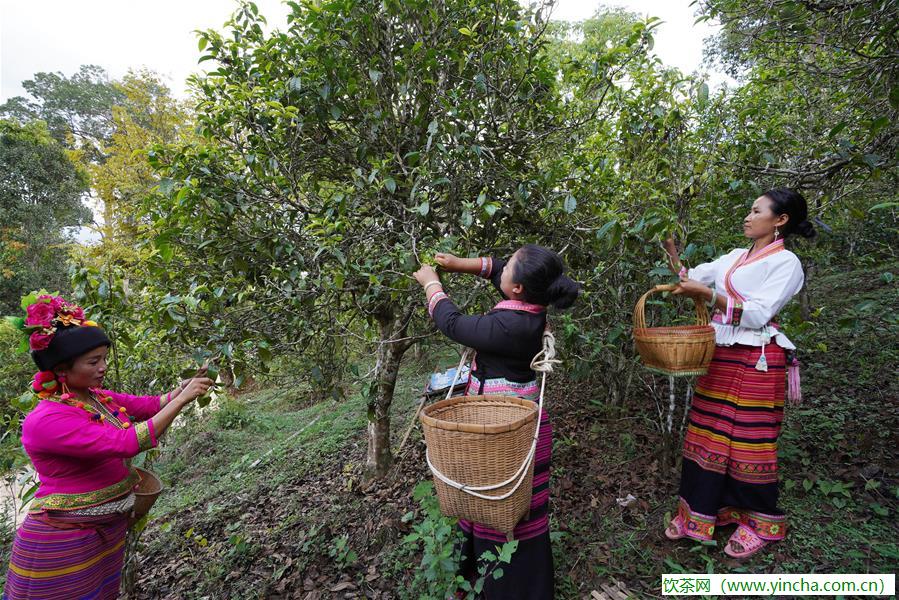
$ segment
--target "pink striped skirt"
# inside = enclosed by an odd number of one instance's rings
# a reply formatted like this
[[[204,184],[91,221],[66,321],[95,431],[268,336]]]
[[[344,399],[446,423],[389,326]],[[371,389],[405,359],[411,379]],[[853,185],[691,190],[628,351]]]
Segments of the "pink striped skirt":
[[[3,600],[68,600],[72,599],[95,600],[112,600],[118,597],[120,580],[124,556],[124,546],[127,528],[127,517],[119,515],[96,517],[69,517],[55,513],[48,519],[46,513],[39,515],[29,515],[19,529],[14,540]]]

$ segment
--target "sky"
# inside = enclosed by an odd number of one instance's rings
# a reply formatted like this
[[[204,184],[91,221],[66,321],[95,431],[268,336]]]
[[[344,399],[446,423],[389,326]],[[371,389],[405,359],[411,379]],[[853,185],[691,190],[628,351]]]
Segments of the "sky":
[[[120,78],[130,68],[146,67],[163,75],[176,95],[184,96],[186,76],[201,69],[196,60],[200,57],[194,30],[211,28],[220,29],[237,5],[236,0],[156,0],[150,3],[118,0],[0,0],[0,102],[24,93],[20,83],[41,71],[61,72],[70,77],[83,64],[95,64],[105,68],[112,78]],[[580,20],[590,17],[600,5],[619,6],[641,15],[660,17],[664,22],[657,30],[654,50],[663,61],[688,73],[701,70],[703,40],[716,31],[714,25],[708,23],[694,24],[695,16],[689,0],[558,0],[552,18],[568,20]],[[283,28],[288,10],[281,0],[254,0],[272,28]],[[726,75],[709,73],[713,86],[726,80]]]

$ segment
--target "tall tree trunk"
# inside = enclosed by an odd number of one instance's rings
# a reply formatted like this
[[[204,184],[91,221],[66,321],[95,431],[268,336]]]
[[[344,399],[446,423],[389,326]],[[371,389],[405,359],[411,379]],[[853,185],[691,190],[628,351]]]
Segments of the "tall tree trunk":
[[[380,478],[386,475],[392,465],[393,459],[390,444],[390,407],[392,403],[399,369],[403,355],[411,344],[405,339],[411,308],[402,317],[396,318],[390,313],[377,316],[379,328],[379,346],[376,354],[375,381],[374,389],[368,400],[368,443],[365,470],[368,478]]]
[[[803,321],[808,321],[811,317],[813,310],[812,302],[809,293],[809,285],[810,279],[815,275],[816,265],[813,260],[808,260],[806,265],[804,265],[805,277],[804,284],[799,293],[800,311],[801,317]]]

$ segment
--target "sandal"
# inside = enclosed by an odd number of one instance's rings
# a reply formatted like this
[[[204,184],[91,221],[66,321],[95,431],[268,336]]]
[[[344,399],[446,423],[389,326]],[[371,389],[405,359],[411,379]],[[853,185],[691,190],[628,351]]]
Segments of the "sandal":
[[[686,535],[684,524],[682,517],[679,514],[674,517],[664,532],[666,537],[672,541],[684,538]]]
[[[741,524],[729,539],[724,551],[727,555],[733,558],[742,559],[750,557],[768,545],[769,543],[761,538],[750,528]],[[742,550],[738,551],[733,548],[733,544],[739,544]]]

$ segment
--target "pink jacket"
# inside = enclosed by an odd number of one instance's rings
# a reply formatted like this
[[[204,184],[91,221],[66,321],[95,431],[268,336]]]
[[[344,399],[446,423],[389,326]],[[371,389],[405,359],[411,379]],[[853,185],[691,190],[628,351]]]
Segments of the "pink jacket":
[[[122,407],[135,419],[133,426],[123,429],[106,420],[98,421],[91,418],[91,413],[77,407],[50,400],[41,400],[24,420],[22,430],[22,443],[38,474],[40,485],[29,512],[41,512],[45,510],[75,510],[104,503],[129,493],[139,478],[125,460],[158,445],[150,418],[160,410],[160,396],[133,396],[100,389],[97,394],[110,397],[115,408]]]

